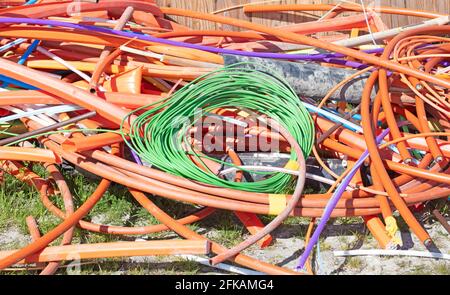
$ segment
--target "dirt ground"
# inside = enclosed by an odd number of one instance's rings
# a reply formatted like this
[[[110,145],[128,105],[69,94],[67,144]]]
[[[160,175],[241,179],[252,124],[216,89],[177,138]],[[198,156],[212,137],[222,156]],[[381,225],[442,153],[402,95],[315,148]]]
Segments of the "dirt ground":
[[[327,226],[323,234],[324,238],[320,240],[320,252],[316,251],[314,267],[317,274],[324,275],[392,275],[396,274],[409,275],[429,274],[438,275],[450,275],[450,261],[422,258],[365,256],[355,257],[334,257],[333,250],[367,249],[377,249],[377,243],[367,231],[363,223],[354,222],[349,224],[343,224],[335,220],[332,224]],[[80,272],[84,274],[224,274],[225,272],[177,257],[134,257],[129,259],[97,260],[94,265],[90,264],[60,269],[59,274],[75,274]],[[245,253],[261,260],[289,268],[294,268],[303,249],[304,245],[303,236],[307,226],[306,220],[304,224],[286,224],[276,230],[273,235],[276,240],[272,245],[262,251],[255,245],[245,251]],[[19,247],[30,242],[29,237],[14,227],[0,233],[0,245],[2,249]],[[442,253],[450,253],[449,235],[438,222],[426,227],[436,245]],[[401,236],[404,244],[404,249],[424,251],[424,247],[416,238],[408,232],[402,232]],[[218,231],[205,228],[197,229],[211,238],[220,234]],[[30,273],[23,271],[9,273],[18,274]],[[169,233],[165,238],[176,237]]]

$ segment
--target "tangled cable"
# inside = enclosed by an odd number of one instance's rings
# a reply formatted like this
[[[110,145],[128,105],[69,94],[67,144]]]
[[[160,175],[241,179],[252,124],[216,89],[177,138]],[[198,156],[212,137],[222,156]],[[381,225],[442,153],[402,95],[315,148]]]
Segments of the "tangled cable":
[[[252,192],[276,193],[285,192],[292,180],[292,176],[288,174],[278,173],[267,179],[256,182],[238,182],[226,180],[211,172],[203,162],[201,158],[206,158],[225,165],[234,165],[199,153],[191,144],[191,135],[186,136],[191,126],[196,124],[201,131],[207,123],[198,124],[203,118],[203,114],[229,108],[248,111],[244,116],[250,116],[250,112],[256,113],[253,123],[257,125],[261,122],[267,126],[265,116],[274,119],[288,130],[300,145],[304,155],[310,155],[314,139],[314,129],[311,117],[291,87],[275,76],[259,71],[241,68],[239,63],[210,73],[197,79],[180,89],[170,97],[158,103],[142,107],[130,113],[124,120],[136,112],[152,107],[136,117],[132,123],[128,134],[130,141],[125,141],[142,159],[160,169],[175,175],[198,181],[202,183]],[[226,126],[219,126],[224,117],[208,117],[214,120],[208,128],[220,128],[219,132],[226,136]],[[235,149],[234,144],[225,147],[221,146],[228,143],[218,140],[220,146],[214,146],[215,151]],[[255,151],[265,148],[274,152],[277,146],[262,147],[260,142],[256,142]],[[290,161],[295,161],[297,157],[292,151]],[[193,157],[201,163],[198,165],[189,157]],[[205,135],[200,134],[200,142]],[[220,135],[212,134],[212,138]],[[200,147],[207,148],[203,143]],[[246,131],[242,129],[242,135]]]

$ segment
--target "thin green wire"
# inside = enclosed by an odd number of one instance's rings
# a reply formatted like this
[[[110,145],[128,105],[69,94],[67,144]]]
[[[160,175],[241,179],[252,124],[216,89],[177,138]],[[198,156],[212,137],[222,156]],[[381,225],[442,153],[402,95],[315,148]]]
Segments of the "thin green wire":
[[[279,77],[272,73],[243,68],[241,63],[232,66],[228,66],[200,77],[176,92],[170,97],[150,105],[144,106],[133,111],[122,121],[121,131],[126,120],[131,116],[142,111],[131,123],[128,140],[123,131],[122,134],[127,145],[137,153],[143,160],[164,171],[172,174],[211,185],[222,187],[254,192],[278,193],[286,190],[294,180],[292,175],[281,173],[273,173],[272,177],[256,182],[236,182],[223,179],[206,169],[200,169],[188,156],[192,156],[207,168],[202,159],[205,155],[198,155],[193,149],[187,132],[191,126],[203,118],[197,114],[200,109],[203,115],[219,108],[235,108],[254,111],[259,115],[266,115],[279,123],[296,139],[305,155],[310,154],[314,140],[314,127],[312,119],[308,112],[292,88]],[[231,166],[233,165],[208,156],[207,159]],[[291,151],[291,161],[296,159],[295,153]],[[191,149],[186,151],[184,147]]]

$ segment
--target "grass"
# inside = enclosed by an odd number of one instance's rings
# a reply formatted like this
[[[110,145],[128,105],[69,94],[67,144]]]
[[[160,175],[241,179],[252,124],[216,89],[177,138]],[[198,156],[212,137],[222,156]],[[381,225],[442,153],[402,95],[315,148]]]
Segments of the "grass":
[[[450,275],[450,265],[449,263],[441,262],[441,263],[434,267],[436,274],[443,275]]]
[[[325,241],[325,238],[319,238],[319,242],[320,250],[323,251],[329,251],[333,250],[331,245]]]
[[[412,266],[412,268],[410,272],[405,274],[412,275],[428,275],[430,274],[430,270],[428,270],[426,266],[420,265],[414,265],[416,266]]]
[[[360,270],[364,265],[364,263],[361,258],[356,257],[352,257],[348,259],[347,266],[348,267],[354,270]]]
[[[240,221],[235,216],[233,212],[220,211],[222,212],[218,212],[206,220],[200,223],[204,227],[210,230],[208,237],[212,240],[227,247],[233,246],[243,241],[245,232],[243,226],[240,225]]]

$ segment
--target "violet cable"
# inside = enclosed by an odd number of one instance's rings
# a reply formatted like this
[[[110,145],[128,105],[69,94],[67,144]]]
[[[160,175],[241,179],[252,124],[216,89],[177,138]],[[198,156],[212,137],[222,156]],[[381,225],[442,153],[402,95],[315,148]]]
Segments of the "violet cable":
[[[359,159],[352,168],[347,176],[343,180],[338,187],[330,199],[325,208],[319,223],[304,251],[300,258],[296,268],[297,271],[302,270],[313,248],[317,242],[330,217],[332,212],[345,191],[347,187],[358,170],[362,166],[364,162],[369,156],[369,151],[366,149]],[[389,134],[390,130],[389,128],[386,128],[376,139],[377,144],[380,144],[383,139]]]
[[[134,150],[130,149],[131,154],[133,158],[136,163],[142,166],[143,164],[143,163],[139,156]]]
[[[200,50],[220,54],[225,54],[265,58],[296,60],[321,60],[325,58],[334,58],[345,57],[345,55],[336,53],[330,54],[318,54],[314,55],[300,54],[286,54],[274,53],[250,52],[218,48],[164,39],[138,33],[110,29],[89,25],[85,25],[69,23],[58,21],[27,18],[19,18],[5,17],[0,19],[0,23],[24,23],[38,25],[63,27],[87,31],[91,31],[131,38],[136,38],[142,40],[169,45],[178,47],[182,47]],[[363,52],[370,53],[380,53],[384,51],[383,47],[375,49],[369,50]]]

